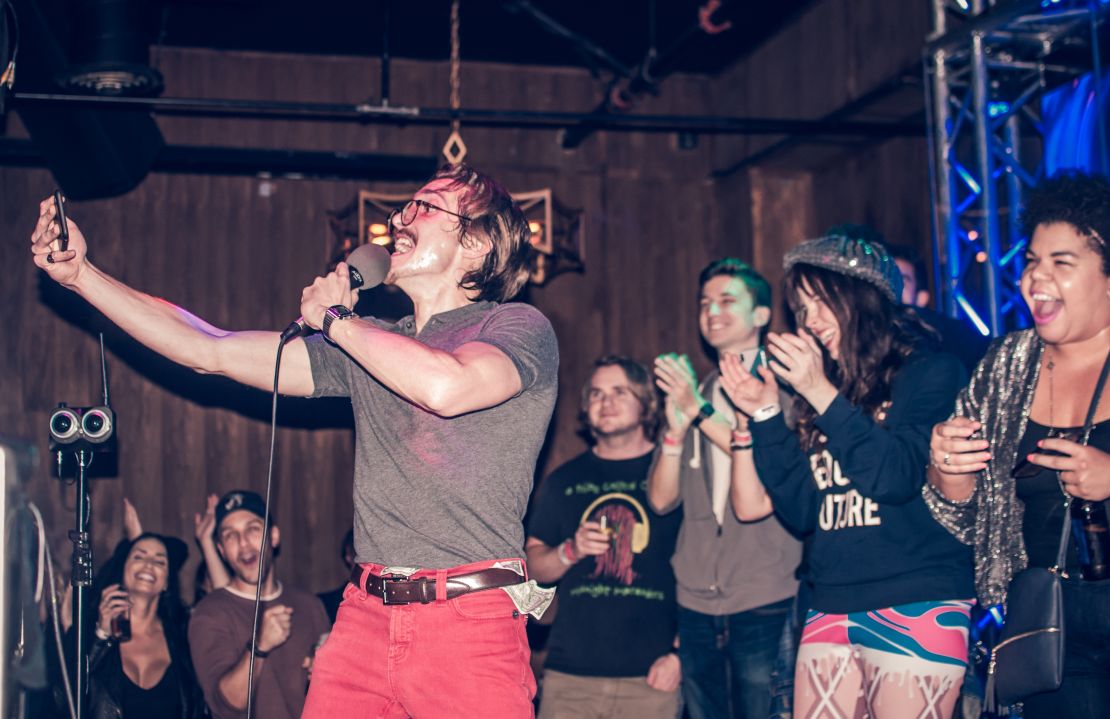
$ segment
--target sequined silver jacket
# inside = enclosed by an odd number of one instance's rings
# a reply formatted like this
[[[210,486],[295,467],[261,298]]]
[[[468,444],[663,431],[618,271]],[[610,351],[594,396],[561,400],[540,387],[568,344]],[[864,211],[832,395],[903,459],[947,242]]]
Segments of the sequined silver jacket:
[[[1024,435],[1040,370],[1043,343],[1032,329],[1011,333],[994,342],[972,375],[969,385],[959,394],[954,415],[978,420],[982,425],[984,438],[990,442],[991,461],[978,477],[973,495],[962,502],[951,502],[927,482],[922,491],[925,501],[936,520],[962,542],[972,546],[975,552],[975,584],[980,603],[986,607],[1005,602],[1008,585],[1013,575],[1027,566],[1027,556],[1022,535],[1023,503],[1017,498],[1011,473],[1016,464],[1020,441]]]

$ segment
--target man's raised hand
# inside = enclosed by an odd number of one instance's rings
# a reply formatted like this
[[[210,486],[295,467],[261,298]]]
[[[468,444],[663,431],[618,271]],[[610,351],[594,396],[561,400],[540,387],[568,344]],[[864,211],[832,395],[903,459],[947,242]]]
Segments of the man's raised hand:
[[[72,219],[68,221],[69,242],[67,251],[61,251],[58,239],[59,229],[55,219],[56,211],[52,195],[40,202],[40,213],[31,238],[32,244],[31,249],[34,263],[54,280],[64,285],[73,285],[87,264],[86,259],[87,246],[84,236]]]
[[[343,305],[352,310],[357,298],[357,290],[351,290],[349,267],[345,262],[340,262],[334,271],[324,276],[317,277],[314,282],[302,291],[301,306],[301,314],[306,324],[312,329],[319,330],[322,326],[325,311],[330,307],[337,305]]]

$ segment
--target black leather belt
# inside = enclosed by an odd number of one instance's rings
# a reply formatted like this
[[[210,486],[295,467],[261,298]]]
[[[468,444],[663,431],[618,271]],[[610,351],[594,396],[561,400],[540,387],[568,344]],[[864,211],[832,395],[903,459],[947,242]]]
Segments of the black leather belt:
[[[424,577],[413,579],[401,576],[376,576],[357,565],[353,568],[350,578],[350,582],[367,593],[381,598],[386,605],[403,605],[417,602],[427,604],[435,601],[437,584],[434,578]],[[451,599],[472,592],[515,585],[525,582],[524,578],[513,570],[501,568],[490,568],[463,574],[448,576],[446,580],[446,598]]]

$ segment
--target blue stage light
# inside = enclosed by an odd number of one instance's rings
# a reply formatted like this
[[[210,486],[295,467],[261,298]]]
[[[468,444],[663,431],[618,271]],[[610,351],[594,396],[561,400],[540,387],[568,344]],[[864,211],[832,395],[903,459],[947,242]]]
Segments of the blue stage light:
[[[962,292],[958,292],[956,296],[957,302],[968,318],[979,332],[984,336],[990,336],[990,330],[984,321],[983,321]]]
[[[997,101],[988,103],[988,115],[993,118],[1008,113],[1010,110],[1010,106],[1009,102]]]

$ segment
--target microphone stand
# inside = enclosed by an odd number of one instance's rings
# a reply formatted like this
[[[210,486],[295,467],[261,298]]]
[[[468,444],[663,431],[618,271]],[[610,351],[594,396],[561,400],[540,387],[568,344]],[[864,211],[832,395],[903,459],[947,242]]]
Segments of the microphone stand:
[[[86,471],[92,461],[92,452],[84,448],[75,453],[78,465],[76,515],[75,530],[69,532],[69,537],[73,543],[71,581],[74,589],[73,616],[76,643],[75,654],[75,705],[78,719],[86,717],[88,685],[88,668],[85,626],[87,594],[93,580],[93,556],[88,527],[91,506],[88,490]]]

